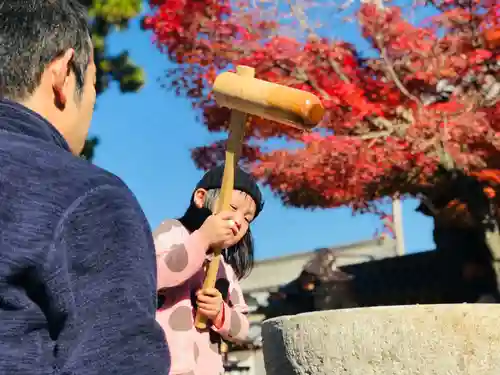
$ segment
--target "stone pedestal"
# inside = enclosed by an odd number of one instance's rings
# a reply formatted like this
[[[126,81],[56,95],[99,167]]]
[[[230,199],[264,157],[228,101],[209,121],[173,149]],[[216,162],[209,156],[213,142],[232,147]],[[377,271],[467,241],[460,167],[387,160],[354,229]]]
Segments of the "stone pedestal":
[[[460,304],[456,305],[431,305],[378,307],[325,311],[275,318],[263,323],[264,354],[267,375],[500,375],[500,305],[490,304]]]

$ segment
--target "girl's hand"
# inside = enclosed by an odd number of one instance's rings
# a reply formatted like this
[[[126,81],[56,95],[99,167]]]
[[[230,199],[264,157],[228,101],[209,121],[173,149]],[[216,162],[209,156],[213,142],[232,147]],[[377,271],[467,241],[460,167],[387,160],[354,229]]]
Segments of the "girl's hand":
[[[221,293],[217,289],[213,288],[203,289],[197,292],[197,307],[199,312],[210,320],[215,321],[219,314],[222,310],[223,306],[223,299]]]
[[[236,218],[237,215],[233,212],[222,212],[218,214],[209,216],[202,225],[199,230],[208,240],[210,247],[226,248],[233,245],[235,240],[235,236],[239,233],[240,225]]]

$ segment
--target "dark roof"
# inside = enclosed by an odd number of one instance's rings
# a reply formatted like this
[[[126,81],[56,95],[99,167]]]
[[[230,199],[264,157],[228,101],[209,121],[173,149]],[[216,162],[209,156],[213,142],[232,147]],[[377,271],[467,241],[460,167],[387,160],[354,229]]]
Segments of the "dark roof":
[[[477,298],[477,293],[471,289],[471,284],[465,282],[462,275],[463,269],[463,263],[461,259],[453,254],[436,251],[428,251],[394,258],[390,258],[369,262],[341,267],[342,270],[353,277],[350,283],[353,296],[359,306],[389,305],[400,304],[449,303],[472,302]]]

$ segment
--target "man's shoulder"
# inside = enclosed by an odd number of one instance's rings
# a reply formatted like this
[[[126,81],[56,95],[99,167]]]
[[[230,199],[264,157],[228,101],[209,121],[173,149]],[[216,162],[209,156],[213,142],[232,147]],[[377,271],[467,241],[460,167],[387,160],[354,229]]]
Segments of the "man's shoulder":
[[[83,164],[80,168],[85,177],[80,180],[75,179],[76,184],[65,203],[65,208],[59,220],[59,230],[69,227],[76,229],[79,233],[82,227],[93,228],[98,231],[110,225],[115,229],[122,228],[134,228],[151,236],[150,228],[145,215],[136,197],[123,181],[113,174],[82,160]],[[91,238],[93,233],[87,233]]]
[[[60,159],[64,173],[53,175],[48,174],[47,178],[47,182],[53,186],[58,185],[64,188],[60,190],[59,196],[63,205],[75,205],[78,201],[82,202],[94,199],[98,197],[105,203],[105,199],[111,199],[115,197],[119,197],[121,201],[126,200],[130,204],[134,205],[138,204],[135,197],[123,180],[114,174],[81,158],[76,157],[70,154],[66,154]]]
[[[118,189],[119,190],[130,193],[130,191],[128,187],[122,179],[114,174],[86,160],[70,155],[71,161],[68,159],[69,164],[68,173],[69,175],[74,182],[72,185],[84,187],[81,190],[89,191],[94,189],[98,189],[102,187]]]
[[[15,197],[19,196],[25,202],[44,203],[54,208],[59,207],[55,211],[65,210],[84,196],[103,188],[108,189],[108,195],[114,193],[129,197],[132,202],[136,198],[124,182],[117,176],[81,158],[75,156],[63,149],[48,144],[33,142],[18,142],[14,145],[8,145],[3,138],[0,142],[0,162],[9,167],[2,170],[3,177],[12,185]]]
[[[76,171],[73,177],[73,182],[68,182],[68,186],[72,187],[72,196],[70,199],[73,207],[80,205],[86,206],[90,205],[92,209],[99,209],[109,211],[120,211],[120,209],[128,209],[132,208],[142,215],[143,213],[135,196],[122,179],[110,172],[105,170],[82,159],[72,161],[76,164],[72,171]]]
[[[66,150],[51,143],[14,134],[3,134],[0,138],[0,161],[11,166],[2,172],[17,178],[37,179],[44,180],[49,183],[55,180],[78,183],[86,185],[85,181],[89,184],[101,180],[111,184],[123,185],[123,182],[116,176],[93,164],[82,158],[76,156]]]

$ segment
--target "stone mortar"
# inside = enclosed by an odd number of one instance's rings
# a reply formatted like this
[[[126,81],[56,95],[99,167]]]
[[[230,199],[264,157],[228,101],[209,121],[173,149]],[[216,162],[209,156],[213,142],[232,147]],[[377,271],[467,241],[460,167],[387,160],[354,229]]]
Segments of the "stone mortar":
[[[453,375],[500,375],[500,305],[490,304],[458,304],[454,305],[425,305],[361,308],[316,312],[276,318],[265,321],[262,328],[265,363],[267,375]]]

